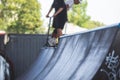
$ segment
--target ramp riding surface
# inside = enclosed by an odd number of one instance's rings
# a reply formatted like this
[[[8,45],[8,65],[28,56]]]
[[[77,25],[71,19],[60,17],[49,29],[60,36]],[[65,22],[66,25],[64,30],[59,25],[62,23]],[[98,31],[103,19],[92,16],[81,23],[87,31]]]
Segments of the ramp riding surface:
[[[115,24],[113,25],[96,29],[89,31],[88,31],[81,33],[65,36],[61,37],[57,48],[53,48],[49,47],[43,49],[45,50],[41,50],[41,54],[29,70],[22,76],[17,79],[18,80],[92,80],[92,79],[95,75],[99,69],[105,58],[113,42],[114,41],[115,41],[116,36],[118,33],[119,29],[118,24]]]

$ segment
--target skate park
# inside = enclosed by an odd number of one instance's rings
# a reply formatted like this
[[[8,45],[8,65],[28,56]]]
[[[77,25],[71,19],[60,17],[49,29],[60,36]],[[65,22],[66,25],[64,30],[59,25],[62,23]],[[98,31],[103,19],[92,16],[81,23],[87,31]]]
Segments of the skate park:
[[[89,12],[96,17],[95,19],[99,21],[99,18],[101,22],[98,22],[98,23],[105,22],[106,17],[109,24],[106,24],[106,23],[102,26],[96,26],[96,28],[90,29],[84,31],[80,31],[76,32],[80,28],[84,28],[86,26],[77,25],[79,28],[75,31],[76,33],[69,34],[65,34],[60,37],[59,40],[58,44],[55,46],[50,46],[46,45],[48,38],[48,37],[52,35],[47,33],[43,34],[38,33],[34,34],[28,34],[10,33],[9,30],[16,31],[20,32],[19,31],[23,30],[23,31],[27,32],[27,28],[26,30],[24,30],[27,25],[22,26],[22,25],[18,23],[23,19],[19,16],[21,20],[20,20],[16,21],[15,21],[17,25],[9,23],[7,22],[11,21],[11,23],[13,18],[9,19],[7,19],[6,15],[10,14],[6,12],[5,16],[0,16],[0,23],[4,22],[3,18],[4,20],[5,18],[5,23],[0,25],[0,80],[120,80],[120,28],[119,17],[118,13],[119,13],[118,5],[117,1],[105,1],[97,1],[90,0],[89,3],[93,2],[93,7],[89,8]],[[46,2],[42,0],[38,0],[41,1],[42,6],[46,6],[44,7],[46,8],[41,10],[47,10],[47,9],[46,5],[51,2],[49,1]],[[37,27],[43,29],[40,27],[48,27],[48,32],[49,30],[49,21],[44,25],[38,26],[34,25],[34,27]],[[34,18],[37,16],[31,14],[32,19],[31,20],[30,25],[33,21],[34,24]],[[34,29],[29,29],[33,32],[39,31],[39,29],[33,28]],[[71,22],[73,29],[70,29],[71,32],[75,32],[73,31],[74,27],[74,24]],[[1,32],[1,30],[5,28],[8,29],[8,33],[6,30]],[[28,16],[26,21],[25,19],[23,22],[24,24],[29,18]],[[92,23],[88,23],[87,26],[90,27]],[[11,16],[13,17],[17,20],[16,15]],[[35,4],[32,4],[32,9],[28,9],[28,10],[32,10],[34,6],[33,5]],[[41,15],[36,15],[39,16],[45,16],[45,13]],[[5,9],[9,6],[3,5],[7,7],[0,10],[4,10]],[[36,6],[32,12],[38,8]],[[73,18],[73,22],[78,20]],[[95,21],[94,25],[95,24],[100,25]],[[68,25],[64,28],[69,27],[70,27],[70,25]],[[98,12],[99,16],[97,17],[96,15]],[[80,21],[78,21],[78,23],[83,23]],[[9,24],[12,24],[9,26],[5,26]],[[22,7],[20,10],[24,10]],[[42,23],[42,21],[41,21],[37,23]],[[28,2],[26,0],[26,5]],[[9,27],[13,27],[14,28],[9,28]],[[31,1],[29,3],[33,3]],[[84,19],[83,16],[82,19]],[[30,26],[27,27],[30,28]],[[1,5],[1,0],[0,3]],[[77,11],[80,9],[76,10]],[[23,13],[18,13],[21,14]]]
[[[119,23],[111,25],[102,27],[101,27],[91,30],[74,34],[69,35],[65,35],[61,37],[60,36],[60,41],[57,47],[46,47],[44,46],[45,42],[45,40],[39,40],[42,38],[46,39],[45,35],[36,35],[32,35],[28,35],[23,39],[22,40],[23,35],[17,35],[11,34],[9,35],[9,39],[10,39],[6,46],[6,53],[9,57],[12,62],[14,66],[14,74],[15,80],[119,80],[120,78],[120,49],[119,51],[120,44],[119,40],[120,36],[120,25]],[[39,37],[38,39],[34,39],[33,42],[30,40],[31,36],[33,40],[33,38]],[[37,44],[41,46],[36,47],[32,44]],[[26,50],[25,47],[28,47],[29,50]],[[23,44],[19,43],[23,40]],[[34,51],[39,51],[35,53]]]

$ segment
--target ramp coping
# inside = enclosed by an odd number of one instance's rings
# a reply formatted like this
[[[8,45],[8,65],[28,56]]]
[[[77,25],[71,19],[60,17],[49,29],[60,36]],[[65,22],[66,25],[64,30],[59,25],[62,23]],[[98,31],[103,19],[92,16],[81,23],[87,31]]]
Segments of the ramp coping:
[[[120,29],[120,22],[118,26]]]
[[[114,27],[119,27],[120,29],[120,23],[118,23],[114,24],[105,26],[98,27],[90,30],[85,31],[72,34],[68,35],[64,35],[60,37],[60,39],[63,38],[72,36],[81,34],[91,32],[101,30]]]

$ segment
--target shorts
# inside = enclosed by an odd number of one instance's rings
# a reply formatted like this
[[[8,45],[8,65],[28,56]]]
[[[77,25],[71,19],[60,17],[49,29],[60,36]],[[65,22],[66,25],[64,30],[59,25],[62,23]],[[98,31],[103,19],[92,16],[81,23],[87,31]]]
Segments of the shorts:
[[[54,28],[58,28],[63,29],[65,24],[67,20],[62,20],[64,19],[55,17],[53,20],[53,25],[52,25]]]

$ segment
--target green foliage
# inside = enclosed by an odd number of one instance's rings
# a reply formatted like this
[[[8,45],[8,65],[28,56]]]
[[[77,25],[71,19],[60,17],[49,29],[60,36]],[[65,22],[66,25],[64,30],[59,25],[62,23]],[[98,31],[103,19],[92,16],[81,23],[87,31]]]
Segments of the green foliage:
[[[83,4],[74,5],[72,9],[68,12],[68,16],[69,20],[68,18],[69,22],[74,23],[74,24],[79,26],[82,27],[90,29],[93,28],[101,26],[105,25],[104,24],[100,22],[96,21],[94,21],[90,20],[90,15],[89,17],[86,13],[87,3],[88,5],[87,0],[85,0],[81,3]]]
[[[83,3],[82,4],[74,5],[73,4],[73,8],[68,12],[69,22],[71,22],[77,25],[82,26],[82,24],[89,20],[90,18],[91,17],[86,14],[87,1],[83,1]]]
[[[90,21],[92,20],[88,21],[81,25],[85,27],[84,28],[90,29],[102,26],[106,25],[105,24],[98,21]]]
[[[39,0],[2,0],[2,4],[1,5],[5,6],[2,8],[1,9],[2,16],[0,18],[3,19],[5,20],[3,21],[5,21],[7,25],[5,26],[7,26],[6,31],[10,33],[12,32],[13,33],[42,33],[44,29],[43,27],[42,29],[41,25],[43,24],[43,21],[39,18],[41,17],[40,10],[41,7],[38,1]]]
[[[5,23],[1,18],[0,21],[0,30],[5,30]],[[4,27],[3,28],[3,26],[4,26]]]

